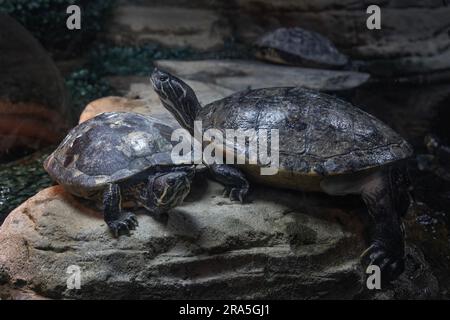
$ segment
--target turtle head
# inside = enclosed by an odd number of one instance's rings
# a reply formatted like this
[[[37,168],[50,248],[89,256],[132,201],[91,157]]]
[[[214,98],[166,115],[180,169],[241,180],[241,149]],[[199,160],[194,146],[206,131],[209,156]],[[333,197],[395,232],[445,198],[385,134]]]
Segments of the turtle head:
[[[182,127],[189,131],[192,135],[194,127],[194,121],[200,108],[200,105],[196,96],[192,88],[183,81],[167,72],[155,68],[151,76],[151,81],[153,88],[158,95],[165,108],[172,114]]]
[[[150,178],[148,186],[149,201],[151,202],[149,206],[155,208],[155,207],[163,211],[173,208],[181,204],[190,191],[190,187],[194,174],[194,168],[188,168],[181,171],[169,172],[160,174],[155,177]]]

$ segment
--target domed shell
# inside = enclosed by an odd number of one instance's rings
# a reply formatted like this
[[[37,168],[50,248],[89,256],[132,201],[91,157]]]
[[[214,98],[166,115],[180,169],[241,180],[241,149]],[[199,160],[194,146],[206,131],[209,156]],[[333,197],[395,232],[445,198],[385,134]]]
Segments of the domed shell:
[[[328,67],[335,68],[342,67],[347,64],[348,58],[339,52],[330,40],[315,32],[296,27],[297,28],[280,28],[263,36],[257,40],[256,45],[262,49],[262,53],[258,53],[260,57],[276,62],[313,67]],[[264,49],[273,49],[265,53]]]
[[[170,139],[173,129],[152,118],[135,113],[123,112],[111,112],[101,114],[80,124],[72,129],[55,151],[46,160],[43,165],[51,177],[59,183],[80,194],[81,190],[98,189],[109,183],[122,181],[155,165],[172,165],[170,154],[172,147]]]
[[[242,158],[245,153],[248,158],[248,145],[243,146],[226,136],[226,129],[240,129],[244,130],[255,129],[279,129],[279,171],[311,176],[321,176],[351,173],[380,166],[409,157],[412,153],[412,148],[404,139],[377,118],[346,102],[326,94],[299,87],[290,88],[268,88],[240,92],[205,106],[197,117],[202,120],[203,130],[214,128],[223,131],[226,146],[235,145],[235,155]]]

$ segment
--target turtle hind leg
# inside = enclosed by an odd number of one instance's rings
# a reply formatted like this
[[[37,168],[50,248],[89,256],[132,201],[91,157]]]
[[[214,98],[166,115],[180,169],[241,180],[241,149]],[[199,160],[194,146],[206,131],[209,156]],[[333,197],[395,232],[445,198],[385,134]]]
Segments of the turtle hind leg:
[[[398,205],[398,199],[394,199],[397,193],[395,189],[397,186],[393,180],[392,172],[392,168],[388,167],[375,173],[362,187],[361,196],[367,207],[370,215],[374,223],[374,227],[371,245],[364,252],[361,256],[361,261],[364,266],[375,265],[379,267],[381,272],[383,282],[389,282],[396,279],[404,270],[404,231],[400,216],[402,213],[398,212],[401,206]]]
[[[129,212],[123,212],[121,209],[121,192],[120,188],[118,184],[108,184],[103,194],[103,207],[104,219],[108,226],[111,230],[116,238],[123,232],[128,234],[131,229],[135,229],[138,224],[136,217],[133,213]]]
[[[364,267],[371,265],[377,265],[380,269],[383,282],[388,282],[395,279],[403,272],[404,266],[404,233],[400,217],[406,207],[405,201],[410,201],[399,188],[400,186],[394,174],[393,167],[385,167],[371,172],[361,172],[350,175],[340,176],[332,176],[325,178],[321,183],[321,187],[325,193],[332,195],[360,194],[369,212],[373,225],[373,233],[370,245],[361,256],[361,262]]]
[[[233,201],[240,201],[242,204],[245,200],[249,190],[249,184],[243,173],[236,167],[224,164],[212,164],[209,168],[213,178],[225,186],[224,196],[228,197]]]

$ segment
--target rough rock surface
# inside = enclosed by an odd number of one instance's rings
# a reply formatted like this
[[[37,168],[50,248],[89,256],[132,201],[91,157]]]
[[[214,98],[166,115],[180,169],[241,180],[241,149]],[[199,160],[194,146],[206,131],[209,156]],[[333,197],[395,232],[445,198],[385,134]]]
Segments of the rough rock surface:
[[[182,61],[160,60],[155,62],[155,66],[181,77],[211,83],[228,88],[234,91],[240,91],[249,88],[255,89],[259,88],[283,86],[298,86],[325,91],[332,91],[352,89],[361,85],[369,79],[369,75],[365,73],[346,71],[339,71],[311,69],[297,67],[274,65],[253,61],[231,60],[214,60]]]
[[[66,102],[63,81],[56,67],[46,52],[32,35],[17,22],[6,14],[0,13],[0,149],[0,153],[16,147],[23,147],[34,148],[56,143],[63,135],[67,127],[68,110]]]
[[[376,62],[379,66],[383,61],[387,64],[383,71],[392,74],[407,74],[425,70],[433,71],[437,68],[450,68],[450,61],[447,57],[450,53],[450,44],[448,18],[450,14],[450,7],[448,2],[438,0],[422,1],[383,0],[367,2],[350,0],[337,2],[328,0],[310,1],[284,0],[280,1],[260,0],[240,0],[236,6],[229,9],[229,16],[235,28],[236,37],[249,41],[253,41],[262,34],[281,26],[294,26],[303,27],[324,34],[336,45],[354,58]],[[366,26],[366,21],[369,15],[365,12],[369,4],[378,4],[381,8],[381,30],[369,30]],[[395,70],[390,70],[395,62],[396,66]]]
[[[358,257],[365,245],[362,239],[362,225],[356,213],[335,209],[337,200],[325,199],[318,195],[302,195],[285,191],[255,188],[252,195],[252,203],[243,205],[231,202],[221,196],[221,186],[201,179],[195,183],[193,190],[184,205],[170,212],[166,219],[157,219],[145,214],[138,215],[139,227],[129,236],[113,239],[100,213],[90,209],[63,191],[60,185],[45,189],[24,203],[10,214],[0,229],[0,291],[5,299],[9,292],[26,292],[28,298],[153,298],[160,299],[183,298],[272,298],[276,299],[321,298],[433,298],[437,291],[436,281],[418,252],[413,248],[408,248],[407,272],[392,286],[375,295],[361,289],[362,275],[358,262]],[[73,264],[81,268],[81,290],[67,289],[67,268]]]
[[[218,100],[223,98],[234,93],[234,91],[225,87],[209,82],[205,82],[189,79],[183,79],[196,93],[198,99],[201,104],[204,105],[216,100]],[[148,77],[138,77],[133,80],[129,85],[129,89],[127,91],[126,96],[131,98],[136,97],[146,100],[153,103],[161,105],[160,99],[151,86]],[[111,84],[114,85],[114,82]]]
[[[191,47],[200,50],[207,50],[222,47],[226,38],[230,37],[230,27],[222,22],[220,18],[215,11],[196,8],[164,7],[145,6],[124,5],[116,7],[112,22],[108,32],[109,37],[117,43],[126,44],[141,44],[152,41],[160,43],[167,46],[178,47]]]
[[[209,1],[141,0],[138,7],[133,7],[123,4],[118,8],[115,17],[115,28],[109,33],[112,38],[129,38],[129,30],[139,30],[139,37],[154,39],[170,46],[180,43],[200,48],[221,45],[209,36],[211,30],[221,35],[215,39],[223,39],[229,37],[251,44],[259,37],[279,27],[300,27],[323,34],[328,38],[341,50],[352,58],[368,62],[368,70],[387,76],[395,76],[450,69],[450,44],[448,19],[450,12],[448,1],[436,0],[378,0],[369,2],[349,0],[341,1],[319,0],[261,0]],[[367,7],[373,3],[381,7],[381,30],[369,30],[366,26],[366,21],[369,16],[366,12]],[[172,12],[163,19],[158,13],[163,11]],[[142,20],[144,14],[154,18]],[[206,13],[210,18],[205,18]],[[154,34],[159,30],[159,35]]]

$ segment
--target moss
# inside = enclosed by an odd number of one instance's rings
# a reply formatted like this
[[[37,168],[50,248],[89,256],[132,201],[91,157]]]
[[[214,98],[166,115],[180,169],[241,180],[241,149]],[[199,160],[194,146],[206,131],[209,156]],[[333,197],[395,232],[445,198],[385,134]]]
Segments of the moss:
[[[103,28],[111,12],[116,0],[8,0],[0,0],[0,12],[6,13],[13,17],[25,26],[41,43],[49,51],[59,56],[68,57],[73,57],[89,47],[89,45],[95,37]],[[73,4],[78,5],[81,9],[81,20],[82,28],[79,30],[68,30],[66,26],[66,21],[69,16],[66,12],[68,6]]]
[[[215,51],[197,51],[189,47],[167,48],[155,43],[151,43],[140,46],[119,46],[107,44],[101,44],[96,46],[88,55],[90,69],[104,75],[149,75],[153,67],[153,60],[170,59],[178,60],[185,59],[189,60],[210,59],[248,59],[252,57],[253,53],[250,47],[230,41],[226,42],[223,49]]]
[[[155,43],[151,43],[140,46],[119,46],[106,43],[98,44],[92,47],[86,54],[86,62],[83,67],[70,74],[66,79],[66,83],[67,87],[71,93],[73,106],[75,115],[78,116],[86,104],[94,100],[105,96],[118,94],[109,84],[105,77],[110,76],[120,76],[133,75],[148,76],[151,72],[153,68],[153,61],[160,59],[227,59],[238,58],[243,59],[250,58],[253,54],[250,48],[240,44],[235,43],[231,41],[227,41],[223,49],[219,51],[205,52],[201,52],[187,47],[173,48],[167,48]]]
[[[115,91],[105,79],[101,79],[103,75],[84,67],[73,72],[67,77],[65,82],[67,88],[70,93],[73,111],[70,113],[75,114],[77,119],[85,106],[90,102],[99,98],[111,95],[115,95]]]

